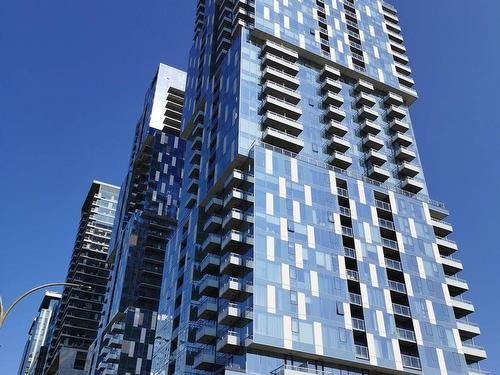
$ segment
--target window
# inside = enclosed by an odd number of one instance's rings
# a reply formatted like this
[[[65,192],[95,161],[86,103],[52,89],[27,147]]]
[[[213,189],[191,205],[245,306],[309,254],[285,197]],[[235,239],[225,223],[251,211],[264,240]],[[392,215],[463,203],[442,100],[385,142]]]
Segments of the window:
[[[316,143],[312,143],[312,151],[316,153],[318,153],[318,145]]]
[[[291,291],[290,294],[290,302],[292,305],[296,305],[298,304],[297,299],[297,292],[295,291]]]
[[[340,315],[344,315],[344,307],[342,302],[338,301],[336,302],[337,314]]]
[[[332,211],[328,211],[328,220],[329,222],[334,223],[334,213]]]

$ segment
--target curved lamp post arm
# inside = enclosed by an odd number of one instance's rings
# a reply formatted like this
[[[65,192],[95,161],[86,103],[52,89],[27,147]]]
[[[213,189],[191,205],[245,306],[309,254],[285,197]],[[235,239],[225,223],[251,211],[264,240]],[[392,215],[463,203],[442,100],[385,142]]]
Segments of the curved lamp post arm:
[[[0,299],[0,328],[1,328],[6,318],[15,306],[23,299],[32,293],[41,289],[54,286],[61,286],[78,287],[82,287],[91,288],[85,286],[81,284],[69,283],[64,283],[61,282],[57,283],[50,283],[39,286],[31,289],[23,294],[14,301],[8,308],[4,313],[3,306],[1,296]]]

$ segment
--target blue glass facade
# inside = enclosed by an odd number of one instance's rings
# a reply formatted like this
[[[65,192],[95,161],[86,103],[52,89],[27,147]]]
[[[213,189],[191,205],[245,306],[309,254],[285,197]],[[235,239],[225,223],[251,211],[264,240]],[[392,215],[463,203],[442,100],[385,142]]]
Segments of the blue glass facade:
[[[482,374],[478,363],[487,353],[473,341],[480,331],[468,318],[475,308],[462,297],[469,285],[456,276],[464,267],[452,255],[459,247],[448,237],[454,229],[442,219],[449,215],[444,205],[429,198],[408,109],[417,98],[395,8],[378,0],[257,0],[235,1],[199,0],[197,7],[194,42],[190,55],[181,135],[187,142],[179,224],[167,248],[152,369],[153,374],[300,374],[305,372],[323,374]]]

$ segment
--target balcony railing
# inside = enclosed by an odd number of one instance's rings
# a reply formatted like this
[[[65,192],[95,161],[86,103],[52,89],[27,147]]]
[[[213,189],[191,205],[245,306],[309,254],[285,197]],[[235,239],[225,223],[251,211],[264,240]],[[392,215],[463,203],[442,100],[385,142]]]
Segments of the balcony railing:
[[[401,271],[402,271],[402,267],[401,262],[386,258],[385,261],[386,267],[394,270]]]
[[[413,331],[401,328],[397,328],[397,334],[398,338],[403,340],[412,342],[416,342],[416,340],[415,335]]]
[[[407,368],[416,369],[421,370],[421,363],[419,358],[418,357],[402,354],[403,366]]]
[[[345,256],[351,258],[356,259],[356,253],[355,249],[350,248],[348,247],[344,247],[344,252]]]
[[[359,281],[359,273],[356,271],[351,270],[347,270],[347,279],[350,280],[355,281]]]
[[[362,359],[369,359],[369,354],[368,347],[360,345],[355,345],[355,349],[356,357]]]
[[[352,318],[352,323],[353,329],[357,330],[364,331],[366,330],[365,321],[361,319],[356,318]]]
[[[394,313],[399,315],[407,317],[411,317],[411,312],[409,307],[407,306],[397,304],[393,304],[393,309]]]
[[[391,207],[390,203],[384,202],[379,200],[375,200],[376,207],[380,208],[387,211],[391,211]]]
[[[389,281],[389,288],[390,290],[402,293],[406,293],[406,288],[405,284],[398,282],[390,280]]]
[[[358,305],[362,305],[362,299],[361,295],[353,293],[349,293],[349,300],[351,304]]]

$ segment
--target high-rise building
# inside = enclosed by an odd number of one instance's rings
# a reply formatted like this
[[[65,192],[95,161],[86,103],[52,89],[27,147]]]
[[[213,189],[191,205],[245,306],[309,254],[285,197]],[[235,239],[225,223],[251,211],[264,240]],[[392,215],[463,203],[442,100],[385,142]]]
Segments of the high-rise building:
[[[51,328],[55,320],[55,316],[62,296],[58,293],[46,291],[39,308],[38,313],[30,328],[27,343],[26,343],[18,374],[21,375],[26,375],[35,374],[38,363],[44,364],[47,350],[47,345],[50,344],[51,332]]]
[[[480,330],[470,317],[475,306],[464,298],[469,284],[457,276],[464,266],[453,255],[459,248],[449,236],[454,229],[444,220],[449,214],[444,205],[429,198],[408,108],[417,98],[395,8],[379,0],[198,0],[194,40],[190,55],[181,135],[188,141],[178,229],[168,244],[152,371],[156,374],[404,374],[483,374],[477,363],[487,355],[474,341]]]
[[[176,227],[184,157],[185,144],[179,137],[184,97],[185,73],[169,66],[160,64],[158,71],[146,95],[143,112],[137,124],[128,171],[121,190],[108,260],[111,269],[103,315],[98,336],[89,352],[86,368],[86,374],[149,374],[154,341],[165,251],[168,238]]]
[[[60,304],[44,370],[46,375],[82,375],[84,367],[87,351],[96,336],[101,314],[109,272],[106,261],[119,192],[119,188],[99,181],[93,181],[81,211],[81,217],[74,247],[66,279],[67,283],[81,284],[85,287],[65,287]]]

